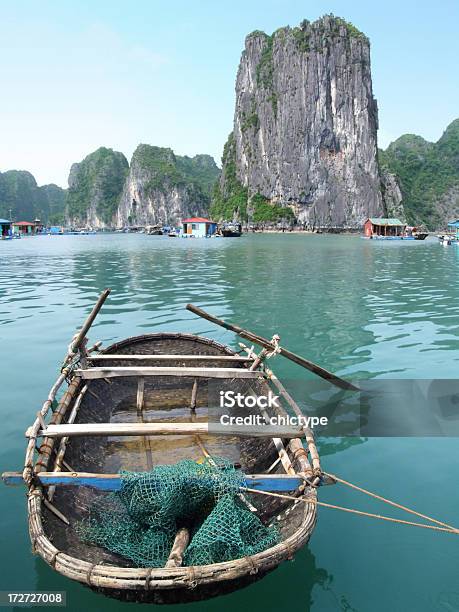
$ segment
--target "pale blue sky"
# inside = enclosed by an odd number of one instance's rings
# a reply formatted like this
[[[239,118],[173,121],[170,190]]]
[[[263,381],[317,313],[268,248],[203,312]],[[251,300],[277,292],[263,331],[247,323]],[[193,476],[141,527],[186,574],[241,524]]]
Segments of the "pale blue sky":
[[[379,106],[379,144],[384,147],[404,132],[417,133],[430,140],[437,140],[450,121],[459,116],[459,2],[455,0],[387,0],[375,3],[364,0],[337,1],[257,0],[216,1],[212,0],[133,0],[129,1],[107,0],[0,0],[1,95],[0,100],[0,169],[30,169],[40,184],[52,181],[66,187],[69,166],[102,145],[122,151],[129,159],[138,142],[171,147],[178,154],[210,153],[220,163],[223,144],[232,127],[235,76],[246,33],[258,28],[270,33],[282,25],[296,25],[304,18],[311,20],[330,12],[348,19],[367,34],[371,40],[373,85]]]

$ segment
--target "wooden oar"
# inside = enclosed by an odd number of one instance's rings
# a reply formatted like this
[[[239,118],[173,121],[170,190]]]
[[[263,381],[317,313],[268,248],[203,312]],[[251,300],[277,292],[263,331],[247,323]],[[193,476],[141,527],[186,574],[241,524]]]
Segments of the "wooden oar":
[[[316,374],[322,378],[343,389],[357,391],[360,389],[351,383],[335,375],[327,370],[316,364],[280,346],[278,348],[280,354],[304,368]],[[218,318],[191,304],[187,304],[186,309],[199,316],[228,330],[235,332],[240,336],[265,348],[271,350],[276,348],[270,340],[257,335],[234,324],[228,323]]]
[[[75,353],[85,338],[85,337],[101,308],[110,293],[111,289],[106,288],[100,295],[90,314],[89,315],[78,333],[77,337],[76,337],[71,344],[72,350]]]

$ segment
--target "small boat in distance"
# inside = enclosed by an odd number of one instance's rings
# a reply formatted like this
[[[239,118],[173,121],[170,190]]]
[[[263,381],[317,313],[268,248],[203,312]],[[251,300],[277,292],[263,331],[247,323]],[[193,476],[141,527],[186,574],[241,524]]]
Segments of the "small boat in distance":
[[[415,226],[411,228],[407,228],[407,232],[409,229],[411,233],[415,240],[425,240],[429,234],[429,233],[424,227],[420,226]]]
[[[149,235],[160,235],[160,236],[164,234],[164,228],[161,226],[157,224],[153,225],[147,225],[145,228],[145,233]]]
[[[223,222],[220,228],[220,232],[223,237],[240,237],[242,233],[242,223],[235,221],[230,222]]]

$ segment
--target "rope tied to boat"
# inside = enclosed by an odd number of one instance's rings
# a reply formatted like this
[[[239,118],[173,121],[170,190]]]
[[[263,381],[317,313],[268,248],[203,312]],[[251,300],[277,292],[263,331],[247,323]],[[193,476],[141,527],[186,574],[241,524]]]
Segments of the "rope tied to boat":
[[[153,576],[154,568],[151,568],[147,573],[145,581],[144,588],[147,591],[151,590],[150,589],[150,581],[152,580]]]
[[[87,582],[88,586],[91,586],[92,582],[91,581],[92,573],[97,564],[91,564],[86,573],[86,584]]]
[[[253,558],[254,557],[248,556],[244,557],[244,558],[247,563],[249,567],[249,573],[250,575],[254,575],[258,573],[259,569]]]
[[[196,588],[198,584],[198,580],[196,578],[196,574],[194,566],[190,566],[189,568],[188,575],[188,587],[191,591],[192,590]]]
[[[48,563],[54,569],[55,569],[57,558],[58,555],[62,554],[62,551],[58,550],[56,550],[52,555]]]
[[[24,468],[22,475],[24,481],[28,489],[32,488],[34,476],[34,471],[32,465],[26,465]]]
[[[459,529],[448,524],[394,502],[351,483],[334,475],[323,473],[328,476],[345,485],[355,489],[379,500],[431,522],[436,524],[434,526],[377,514],[318,501],[317,499],[309,497],[295,497],[291,495],[282,494],[254,489],[246,487],[242,489],[249,493],[264,495],[292,501],[314,504],[318,506],[339,510],[345,512],[377,519],[390,522],[448,533],[459,534]]]
[[[365,494],[397,508],[439,525],[445,527],[454,531],[459,531],[450,525],[428,516],[420,513],[407,507],[360,487],[349,482],[333,474],[329,474],[324,471],[324,475],[325,475],[342,484]]]
[[[278,334],[274,334],[270,342],[272,344],[273,348],[273,349],[266,354],[265,359],[269,359],[274,356],[280,354],[281,349],[279,345],[280,340],[280,336]]]

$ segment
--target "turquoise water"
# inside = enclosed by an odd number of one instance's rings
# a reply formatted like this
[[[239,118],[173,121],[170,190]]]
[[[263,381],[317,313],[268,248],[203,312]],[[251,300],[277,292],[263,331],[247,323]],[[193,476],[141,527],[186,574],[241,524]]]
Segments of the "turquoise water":
[[[91,341],[103,340],[104,344],[135,334],[161,330],[193,331],[236,346],[235,336],[191,314],[183,308],[188,301],[266,336],[278,331],[285,346],[346,377],[449,378],[457,377],[459,353],[459,247],[443,247],[434,240],[417,243],[372,243],[355,237],[308,235],[254,235],[231,240],[177,240],[139,235],[105,235],[97,236],[33,237],[0,244],[0,308],[2,444],[0,450],[0,471],[22,468],[25,444],[24,433],[47,394],[70,339],[103,288],[109,286],[113,292],[90,334]],[[323,508],[309,546],[262,581],[246,589],[221,598],[174,609],[208,611],[243,609],[258,611],[277,610],[297,598],[297,610],[418,610],[459,611],[459,542],[457,536],[385,523]],[[453,525],[458,523],[459,494],[456,484],[459,474],[458,442],[457,438],[328,438],[319,445],[324,469]],[[55,573],[39,559],[32,556],[26,526],[25,490],[1,487],[1,563],[0,590],[67,590],[68,610],[128,610],[140,607],[109,600]],[[410,520],[410,517],[339,485],[321,489],[320,500]],[[286,379],[303,377],[302,369],[277,357],[273,368]]]

